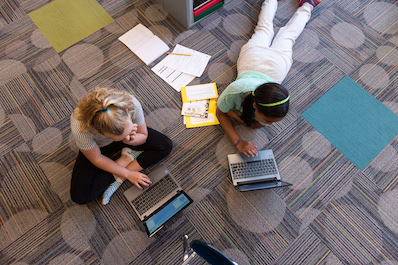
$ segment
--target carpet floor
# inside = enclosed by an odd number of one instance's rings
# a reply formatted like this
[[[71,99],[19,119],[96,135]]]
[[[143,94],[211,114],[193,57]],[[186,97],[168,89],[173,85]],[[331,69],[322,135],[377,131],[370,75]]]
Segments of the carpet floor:
[[[395,132],[386,140],[383,132],[364,116],[350,112],[355,98],[350,98],[338,113],[345,116],[336,124],[364,123],[371,128],[372,140],[383,145],[366,161],[341,149],[330,131],[326,133],[304,115],[308,109],[316,117],[316,103],[340,82],[348,77],[363,92],[384,105],[380,120],[395,121],[398,113],[398,0],[324,0],[314,9],[312,17],[293,48],[294,63],[283,84],[290,92],[290,112],[284,120],[266,128],[253,130],[235,123],[235,130],[244,138],[251,141],[261,149],[273,149],[283,180],[293,185],[279,189],[239,192],[232,186],[226,156],[237,151],[219,125],[187,129],[180,114],[182,104],[180,95],[150,69],[164,57],[147,66],[117,39],[140,22],[146,26],[172,49],[177,43],[212,56],[202,76],[193,80],[190,84],[216,83],[219,95],[236,77],[236,61],[241,47],[250,37],[256,24],[262,0],[233,0],[187,30],[154,0],[97,0],[111,19],[91,31],[66,47],[56,48],[31,18],[31,14],[59,0],[1,0],[0,8],[0,264],[180,264],[182,260],[182,235],[187,234],[191,240],[200,239],[213,245],[239,264],[369,264],[398,265],[398,138]],[[172,153],[162,161],[194,202],[174,218],[154,237],[148,238],[144,228],[122,194],[132,184],[124,183],[105,207],[99,199],[83,206],[72,202],[69,194],[71,174],[78,151],[70,131],[70,115],[81,97],[99,86],[110,86],[134,93],[143,105],[147,125],[171,137],[173,144]],[[276,31],[285,24],[298,7],[297,0],[278,1],[278,8],[274,22]],[[374,101],[358,99],[364,109],[371,113]],[[348,134],[354,140],[368,134],[363,129],[360,135]],[[351,151],[355,148],[354,141],[343,145]],[[190,264],[206,264],[199,256]],[[328,122],[323,122],[322,129],[328,128]]]

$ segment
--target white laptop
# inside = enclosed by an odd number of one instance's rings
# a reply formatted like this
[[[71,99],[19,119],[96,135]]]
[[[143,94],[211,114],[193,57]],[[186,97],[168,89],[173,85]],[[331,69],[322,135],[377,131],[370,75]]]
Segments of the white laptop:
[[[281,181],[281,179],[275,158],[272,150],[260,150],[257,157],[248,157],[243,154],[231,154],[227,156],[232,180],[234,185],[238,190],[243,191],[257,190],[260,189],[277,188],[292,185],[289,183]]]
[[[166,167],[162,165],[153,170],[148,176],[153,183],[148,187],[145,187],[141,190],[134,185],[125,191],[124,195],[129,202],[140,219],[144,223],[148,236],[152,236],[162,228],[164,224],[179,212],[192,203],[192,199],[186,194],[175,180]]]

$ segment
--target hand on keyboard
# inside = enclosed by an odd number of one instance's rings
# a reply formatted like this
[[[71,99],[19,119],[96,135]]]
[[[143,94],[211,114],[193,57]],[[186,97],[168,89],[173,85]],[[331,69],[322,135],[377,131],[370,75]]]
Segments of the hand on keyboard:
[[[241,141],[236,145],[237,149],[248,157],[252,156],[253,157],[258,155],[257,149],[256,151],[257,146],[253,145],[251,142],[247,141]]]
[[[142,189],[141,185],[144,186],[148,186],[152,183],[147,175],[144,174],[138,171],[132,171],[130,170],[128,175],[127,178],[129,181],[140,189]]]

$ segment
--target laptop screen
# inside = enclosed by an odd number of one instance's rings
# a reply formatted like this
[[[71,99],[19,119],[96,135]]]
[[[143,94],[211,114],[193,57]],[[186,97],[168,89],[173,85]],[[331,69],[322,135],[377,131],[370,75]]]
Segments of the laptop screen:
[[[176,214],[191,203],[192,201],[186,194],[182,192],[177,197],[173,199],[169,202],[160,210],[151,217],[145,222],[145,224],[147,231],[150,236],[154,234],[158,229],[162,227],[162,225],[170,219]]]

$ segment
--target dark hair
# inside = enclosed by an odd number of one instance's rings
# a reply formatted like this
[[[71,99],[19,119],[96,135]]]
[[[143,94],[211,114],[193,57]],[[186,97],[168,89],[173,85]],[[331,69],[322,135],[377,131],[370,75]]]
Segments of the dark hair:
[[[266,116],[276,118],[285,117],[289,109],[289,100],[279,105],[273,106],[263,106],[260,104],[266,104],[275,103],[281,101],[285,99],[289,96],[287,89],[283,86],[277,83],[264,83],[256,88],[254,92],[254,97],[251,92],[244,100],[242,106],[243,110],[241,118],[248,127],[250,127],[252,123],[253,115],[255,110],[253,106],[253,102],[255,102],[258,110]]]

